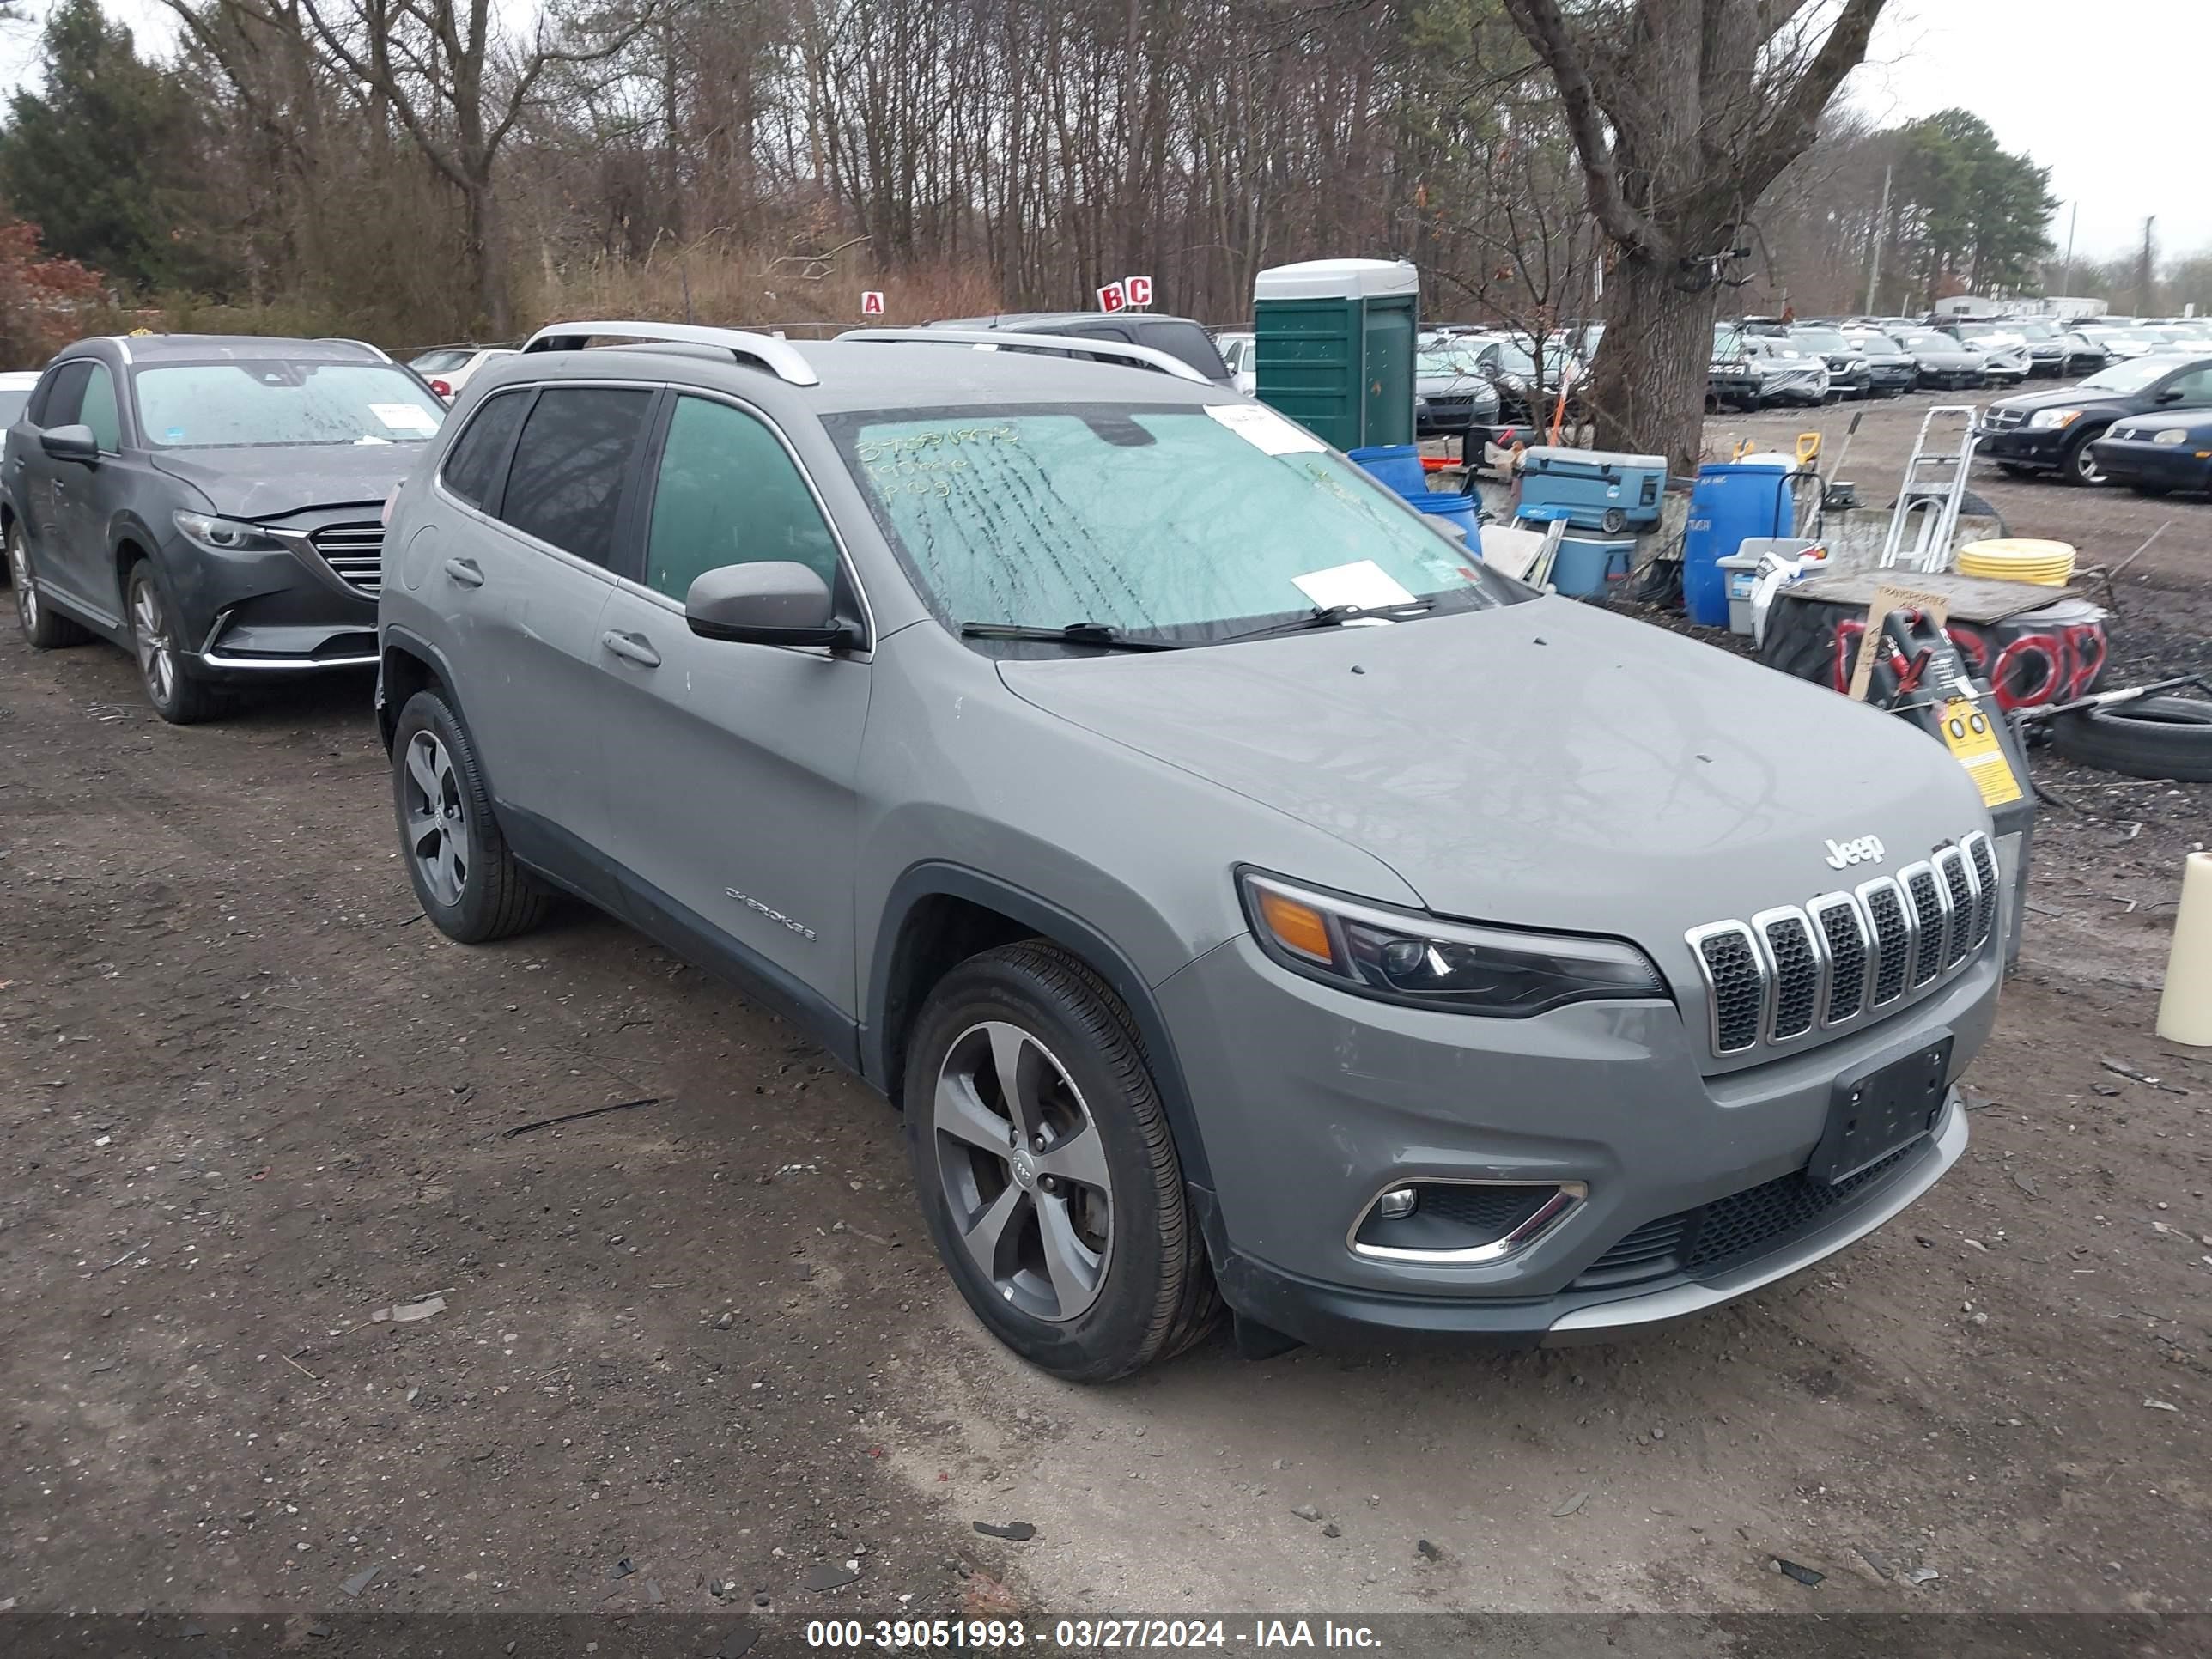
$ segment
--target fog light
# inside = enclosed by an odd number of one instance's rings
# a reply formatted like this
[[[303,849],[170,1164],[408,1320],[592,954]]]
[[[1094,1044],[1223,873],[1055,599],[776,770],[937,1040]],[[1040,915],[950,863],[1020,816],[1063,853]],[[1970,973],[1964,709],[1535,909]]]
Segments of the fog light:
[[[1379,1217],[1388,1219],[1401,1218],[1413,1213],[1417,1205],[1417,1194],[1412,1188],[1401,1188],[1384,1192],[1376,1202],[1376,1212]]]

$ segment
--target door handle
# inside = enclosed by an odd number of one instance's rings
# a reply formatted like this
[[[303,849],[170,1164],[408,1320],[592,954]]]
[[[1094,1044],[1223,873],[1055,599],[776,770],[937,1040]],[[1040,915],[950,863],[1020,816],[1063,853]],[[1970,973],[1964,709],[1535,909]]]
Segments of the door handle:
[[[457,557],[446,560],[443,568],[446,574],[452,580],[471,588],[482,587],[485,580],[480,568],[473,561]]]
[[[613,654],[635,665],[648,668],[659,666],[661,659],[647,640],[637,635],[610,630],[602,635],[602,645]]]

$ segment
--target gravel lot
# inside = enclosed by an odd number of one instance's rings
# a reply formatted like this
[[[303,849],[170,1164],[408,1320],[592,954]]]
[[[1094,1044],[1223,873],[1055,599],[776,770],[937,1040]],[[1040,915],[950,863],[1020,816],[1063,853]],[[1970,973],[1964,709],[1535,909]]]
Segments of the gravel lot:
[[[2183,849],[2205,835],[2207,796],[2050,767],[2074,807],[2046,811],[2025,958],[1982,1060],[1972,1150],[1921,1206],[1826,1267],[1685,1328],[1623,1346],[1522,1356],[1300,1353],[1249,1365],[1220,1343],[1132,1383],[1084,1391],[1026,1372],[971,1324],[927,1249],[888,1109],[776,1021],[613,922],[579,913],[502,947],[455,948],[421,921],[394,854],[385,766],[359,680],[268,698],[223,725],[172,730],[150,715],[123,654],[100,646],[33,658],[9,627],[0,639],[0,1595],[32,1609],[615,1611],[766,1605],[780,1613],[1045,1610],[2207,1610],[2212,1509],[2212,1054],[2164,1046],[2149,1030]],[[2105,563],[2175,521],[2120,582],[2114,672],[2212,664],[2212,506],[1994,481],[1984,490],[2018,532],[2063,536]],[[1920,399],[1871,410],[1849,466],[1869,496],[1897,464]],[[1842,421],[1718,418],[1714,440]],[[509,1136],[556,1113],[651,1098],[653,1103]],[[443,1310],[405,1322],[374,1316],[435,1292]],[[975,1521],[1036,1525],[1026,1543],[979,1537]],[[1814,1589],[1769,1570],[1776,1555],[1828,1575]]]

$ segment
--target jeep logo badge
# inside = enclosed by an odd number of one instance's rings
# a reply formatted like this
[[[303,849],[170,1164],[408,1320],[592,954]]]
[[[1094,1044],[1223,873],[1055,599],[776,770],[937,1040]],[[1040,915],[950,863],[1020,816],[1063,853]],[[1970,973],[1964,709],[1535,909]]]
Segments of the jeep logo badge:
[[[1840,843],[1832,838],[1826,842],[1826,861],[1831,867],[1839,871],[1860,863],[1881,863],[1885,856],[1885,847],[1879,836],[1869,836]]]

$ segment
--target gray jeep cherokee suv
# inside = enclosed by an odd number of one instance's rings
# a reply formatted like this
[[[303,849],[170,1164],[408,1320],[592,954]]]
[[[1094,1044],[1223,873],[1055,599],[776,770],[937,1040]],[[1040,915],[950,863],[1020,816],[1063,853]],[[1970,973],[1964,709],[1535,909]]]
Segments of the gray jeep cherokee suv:
[[[425,911],[454,939],[485,941],[530,926],[556,889],[582,896],[750,988],[902,1107],[920,1200],[949,1271],[983,1324],[1040,1366],[1081,1380],[1121,1375],[1194,1341],[1225,1300],[1248,1350],[1357,1334],[1439,1333],[1520,1345],[1587,1340],[1691,1314],[1794,1272],[1862,1237],[1922,1194],[1963,1151],[1967,1124],[1950,1084],[1989,1031],[1999,982],[2000,867],[1976,789],[1942,748],[1893,718],[1655,628],[1503,580],[1304,429],[1138,347],[1122,365],[876,336],[801,345],[724,331],[576,323],[484,371],[394,503],[380,614],[380,705],[407,866]]]

